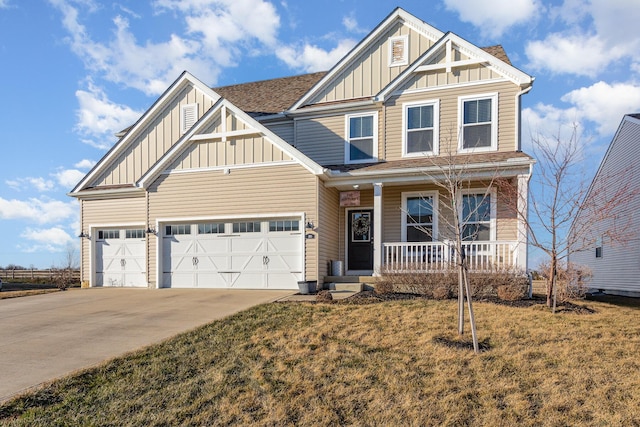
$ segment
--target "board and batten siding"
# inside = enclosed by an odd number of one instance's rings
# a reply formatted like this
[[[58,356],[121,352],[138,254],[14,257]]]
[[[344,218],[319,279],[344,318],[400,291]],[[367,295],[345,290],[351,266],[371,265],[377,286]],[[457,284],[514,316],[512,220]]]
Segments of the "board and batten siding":
[[[384,87],[401,73],[423,53],[431,47],[433,42],[415,30],[405,23],[398,23],[374,40],[367,49],[351,62],[350,66],[336,75],[323,91],[316,95],[310,102],[311,104],[344,100],[372,96],[381,91]],[[397,36],[407,36],[409,45],[408,58],[408,64],[401,66],[389,66],[389,39]]]
[[[146,200],[143,193],[138,197],[112,198],[108,199],[86,200],[81,200],[81,229],[86,232],[94,232],[90,227],[103,226],[110,226],[113,228],[125,228],[121,224],[145,224],[146,218]],[[95,241],[95,236],[91,235],[91,240],[87,239],[81,239],[82,281],[89,281],[91,273],[90,270],[90,250],[91,246]]]
[[[187,220],[191,218],[241,218],[249,219],[257,215],[274,215],[304,212],[306,216],[305,220],[317,223],[317,192],[318,178],[298,164],[262,167],[234,168],[227,175],[220,170],[214,171],[199,171],[161,175],[149,189],[149,218],[153,224],[159,219],[178,218]],[[306,239],[305,245],[306,280],[317,280],[317,266],[316,262],[317,250],[316,239]],[[156,255],[150,257],[150,283],[156,284]],[[148,236],[154,240],[152,247],[155,247],[155,236]]]
[[[602,243],[602,258],[595,258],[595,245],[584,250],[570,255],[569,262],[584,267],[593,275],[586,285],[590,288],[625,295],[640,296],[640,214],[640,195],[636,195],[630,202],[617,208],[615,223],[616,229],[624,228],[623,242],[618,243],[605,240]],[[597,187],[598,177],[608,184],[629,185],[629,193],[640,191],[640,182],[637,165],[640,161],[640,120],[630,117],[625,117],[603,161],[593,186]],[[592,225],[593,236],[601,236],[608,229],[614,228],[613,219]],[[579,223],[586,220],[581,212],[575,221]]]
[[[181,107],[187,104],[198,103],[198,119],[214,104],[211,98],[189,84],[182,90],[161,110],[157,114],[153,121],[136,135],[124,152],[115,158],[102,174],[97,177],[89,186],[99,186],[135,183],[174,144],[181,138],[180,119]]]
[[[518,85],[505,81],[478,85],[408,93],[392,97],[385,105],[385,118],[384,137],[386,156],[387,161],[398,160],[402,158],[403,121],[403,104],[424,101],[439,100],[439,129],[440,139],[439,150],[440,154],[457,153],[458,146],[459,97],[494,93],[498,93],[498,152],[516,151],[516,116],[518,109],[518,101],[515,97],[519,91]]]
[[[168,169],[173,170],[178,170],[225,166],[241,165],[289,161],[293,161],[292,157],[285,153],[275,145],[269,142],[264,137],[257,135],[248,137],[223,140],[213,140],[192,141],[188,148],[184,150]]]

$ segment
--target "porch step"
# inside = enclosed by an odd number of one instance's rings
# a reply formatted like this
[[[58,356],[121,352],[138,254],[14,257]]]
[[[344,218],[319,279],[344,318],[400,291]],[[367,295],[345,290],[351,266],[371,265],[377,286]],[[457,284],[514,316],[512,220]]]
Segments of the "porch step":
[[[371,284],[376,282],[377,277],[367,276],[324,276],[324,283],[358,283]]]
[[[345,282],[339,283],[341,282],[332,282],[328,284],[331,291],[339,291],[355,292],[355,293],[363,291],[363,283]]]

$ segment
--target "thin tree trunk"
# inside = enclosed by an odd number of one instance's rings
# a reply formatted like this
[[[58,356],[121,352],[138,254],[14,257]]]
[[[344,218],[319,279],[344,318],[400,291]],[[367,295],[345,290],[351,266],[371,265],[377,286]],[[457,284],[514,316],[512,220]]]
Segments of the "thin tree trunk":
[[[459,283],[458,296],[458,329],[459,335],[463,335],[464,331],[464,275],[462,263],[460,263],[458,270]]]
[[[474,351],[475,354],[479,353],[479,345],[476,330],[475,319],[472,305],[472,301],[470,285],[468,278],[468,273],[467,268],[465,263],[462,268],[462,269],[466,291],[467,304],[469,312],[470,323],[471,327],[472,336]]]

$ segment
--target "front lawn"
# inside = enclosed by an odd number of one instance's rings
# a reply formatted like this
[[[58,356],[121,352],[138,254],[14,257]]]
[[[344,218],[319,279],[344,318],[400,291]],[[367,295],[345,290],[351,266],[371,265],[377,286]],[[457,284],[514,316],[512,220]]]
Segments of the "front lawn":
[[[0,406],[0,423],[11,425],[147,425],[471,425],[475,426],[550,425],[640,425],[640,309],[590,301],[580,302],[593,310],[562,311],[554,316],[543,306],[515,307],[485,302],[474,304],[480,339],[486,350],[476,356],[468,349],[469,335],[461,343],[456,334],[456,301],[407,300],[362,305],[274,303],[255,308],[57,382]]]

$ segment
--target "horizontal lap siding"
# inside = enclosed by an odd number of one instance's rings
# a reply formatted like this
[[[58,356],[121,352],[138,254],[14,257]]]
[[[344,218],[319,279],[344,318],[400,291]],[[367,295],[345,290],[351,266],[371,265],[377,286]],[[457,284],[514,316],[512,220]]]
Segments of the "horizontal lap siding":
[[[385,104],[385,138],[387,160],[398,160],[402,158],[402,141],[403,103],[436,100],[440,100],[440,115],[439,119],[440,149],[440,154],[456,153],[458,149],[458,124],[459,112],[458,97],[463,96],[470,96],[498,92],[498,151],[516,151],[516,134],[515,125],[517,106],[516,94],[518,93],[518,87],[509,81],[479,85],[403,94],[392,98]]]
[[[338,164],[344,163],[345,141],[345,115],[330,116],[310,119],[301,119],[296,121],[296,148],[318,163],[323,165]]]
[[[291,145],[294,145],[295,140],[294,139],[294,121],[289,121],[291,122],[272,124],[264,123],[265,126],[274,133],[282,139]]]
[[[340,248],[342,244],[340,240],[339,228],[340,222],[339,191],[334,188],[327,188],[320,182],[319,189],[319,194],[318,215],[319,221],[317,225],[318,243],[318,263],[319,279],[321,280],[323,275],[330,274],[328,267],[330,260],[340,260]]]
[[[86,232],[90,232],[90,227],[98,225],[112,225],[117,226],[121,224],[134,223],[139,223],[144,224],[146,220],[146,201],[144,195],[139,196],[141,197],[101,200],[83,200],[81,203],[81,212],[82,230]],[[82,281],[86,281],[90,280],[90,247],[95,236],[91,236],[93,240],[82,239],[81,245],[82,275]]]
[[[149,200],[150,218],[154,224],[157,219],[170,218],[219,217],[242,215],[249,219],[253,215],[305,212],[309,221],[317,222],[317,178],[299,165],[278,166],[232,169],[230,174],[226,175],[221,171],[198,172],[166,175],[161,176],[149,189]],[[316,249],[315,239],[307,239],[306,244],[306,277],[310,280],[317,278]],[[156,267],[154,257],[150,259],[155,264],[150,267],[151,280],[155,282]]]
[[[632,292],[636,293],[640,292],[640,234],[638,225],[640,221],[640,195],[636,195],[630,202],[617,208],[615,214],[616,218],[598,222],[592,221],[588,229],[593,230],[593,236],[601,236],[608,229],[620,229],[620,242],[603,241],[602,258],[595,258],[595,245],[570,256],[571,262],[588,268],[593,275],[588,286],[597,289],[612,291]],[[617,135],[610,148],[598,173],[604,185],[629,186],[629,195],[640,187],[640,178],[637,165],[640,160],[640,125],[632,119],[625,118]],[[575,219],[577,223],[585,220],[582,215]],[[595,181],[594,188],[602,188]],[[619,189],[612,189],[610,195]]]

